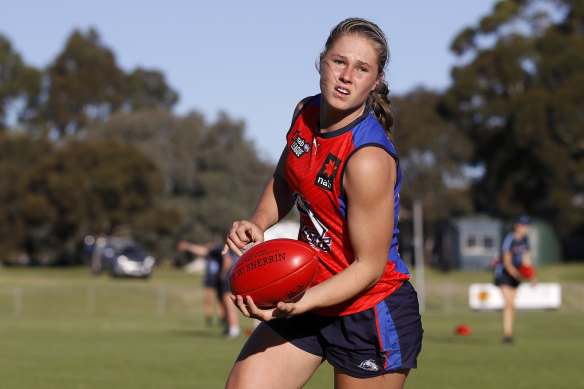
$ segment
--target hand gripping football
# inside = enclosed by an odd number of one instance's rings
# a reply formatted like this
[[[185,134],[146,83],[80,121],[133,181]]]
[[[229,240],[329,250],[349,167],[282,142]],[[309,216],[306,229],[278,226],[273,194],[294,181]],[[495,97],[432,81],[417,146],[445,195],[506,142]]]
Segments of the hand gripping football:
[[[265,309],[275,307],[278,302],[282,301],[286,302],[294,299],[306,290],[316,276],[318,269],[318,256],[316,251],[309,245],[303,242],[291,239],[273,239],[255,245],[241,256],[232,269],[229,279],[231,292],[235,295],[250,296],[258,307]]]

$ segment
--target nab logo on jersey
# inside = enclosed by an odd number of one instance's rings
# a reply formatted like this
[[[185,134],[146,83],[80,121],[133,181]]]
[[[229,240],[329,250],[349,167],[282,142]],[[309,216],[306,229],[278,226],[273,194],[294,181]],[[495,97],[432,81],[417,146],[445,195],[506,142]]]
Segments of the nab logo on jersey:
[[[296,158],[300,158],[303,154],[310,152],[310,144],[298,134],[296,134],[300,132],[298,131],[292,135],[297,135],[295,139],[290,145],[290,149],[292,152],[296,157]]]
[[[326,190],[333,191],[333,184],[339,168],[341,160],[335,156],[333,154],[329,153],[315,180],[314,184]]]

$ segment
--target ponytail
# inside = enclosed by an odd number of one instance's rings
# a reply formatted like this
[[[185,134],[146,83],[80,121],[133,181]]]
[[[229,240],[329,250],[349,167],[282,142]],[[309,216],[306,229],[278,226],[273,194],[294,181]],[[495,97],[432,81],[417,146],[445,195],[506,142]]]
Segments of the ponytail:
[[[382,126],[390,140],[393,141],[392,137],[394,121],[394,115],[388,95],[389,93],[389,89],[387,83],[382,79],[378,85],[369,95],[366,103],[368,108],[372,111],[374,116]]]

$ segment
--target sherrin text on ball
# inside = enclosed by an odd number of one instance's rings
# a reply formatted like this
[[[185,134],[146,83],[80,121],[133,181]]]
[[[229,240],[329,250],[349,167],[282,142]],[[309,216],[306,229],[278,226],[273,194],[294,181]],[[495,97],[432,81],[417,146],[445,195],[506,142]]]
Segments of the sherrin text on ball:
[[[257,244],[243,254],[239,259],[232,270],[229,279],[231,292],[235,295],[250,296],[259,308],[273,308],[280,301],[290,301],[295,299],[309,287],[316,276],[318,269],[318,253],[307,243],[291,239],[274,239]]]

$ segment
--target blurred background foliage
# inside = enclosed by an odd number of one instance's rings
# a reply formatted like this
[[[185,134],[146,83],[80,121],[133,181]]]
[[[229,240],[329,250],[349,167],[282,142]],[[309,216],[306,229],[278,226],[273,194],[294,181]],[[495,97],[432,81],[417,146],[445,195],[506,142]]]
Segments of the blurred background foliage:
[[[249,217],[275,163],[260,158],[252,140],[246,138],[244,123],[222,112],[211,124],[197,111],[178,117],[172,110],[179,96],[166,81],[165,75],[154,69],[137,68],[127,73],[118,66],[114,53],[102,43],[97,30],[74,30],[53,62],[43,70],[26,65],[7,38],[0,35],[0,259],[5,263],[15,263],[24,255],[37,264],[77,264],[76,250],[85,234],[130,234],[161,259],[173,259],[176,240],[219,241],[233,220]],[[584,240],[584,0],[511,0],[501,1],[475,25],[467,27],[452,39],[451,51],[460,57],[452,71],[451,85],[444,91],[427,90],[422,86],[401,96],[391,96],[397,116],[394,139],[405,176],[401,194],[404,223],[414,200],[423,201],[427,242],[431,246],[434,226],[456,214],[481,213],[508,219],[522,212],[548,220],[554,226],[569,254]]]

